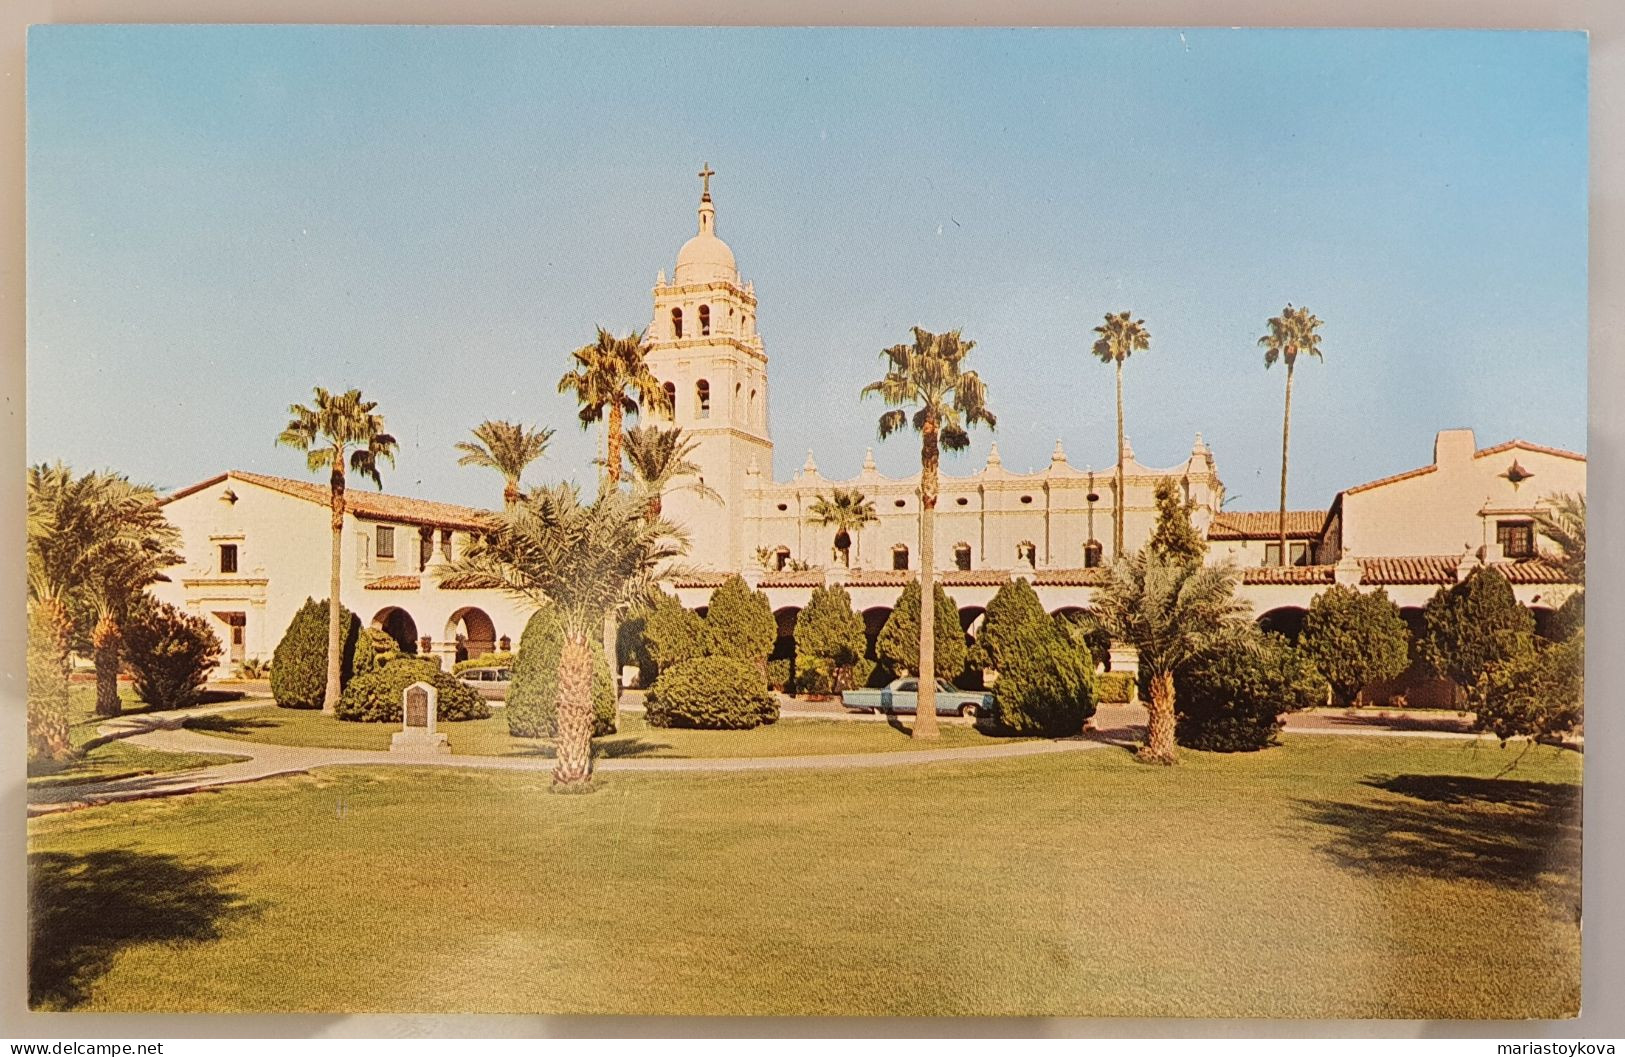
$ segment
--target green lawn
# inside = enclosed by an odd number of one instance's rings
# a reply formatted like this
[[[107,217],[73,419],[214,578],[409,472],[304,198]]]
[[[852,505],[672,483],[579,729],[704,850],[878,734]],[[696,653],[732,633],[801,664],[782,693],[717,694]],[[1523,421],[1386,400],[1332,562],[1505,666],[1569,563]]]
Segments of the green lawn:
[[[28,764],[28,787],[35,788],[71,785],[201,768],[231,762],[242,757],[209,753],[173,753],[156,751],[116,741],[81,750],[81,755],[66,761],[31,760]],[[94,714],[95,692],[94,685],[74,684],[69,691],[70,741],[77,749],[98,736],[96,727],[107,720]],[[125,714],[137,714],[152,710],[127,687],[120,687]]]
[[[1179,768],[1145,768],[1118,749],[948,765],[818,772],[606,774],[593,795],[550,796],[545,775],[395,767],[334,769],[179,798],[107,806],[31,820],[32,1000],[37,1007],[121,1010],[497,1011],[607,1013],[1075,1014],[1105,1016],[1552,1017],[1579,1006],[1579,756],[1536,747],[1508,777],[1492,778],[1517,751],[1435,740],[1288,735],[1280,748],[1240,757],[1186,753]]]
[[[881,722],[789,719],[748,731],[710,731],[651,728],[640,714],[621,712],[616,734],[594,740],[595,750],[604,757],[698,758],[858,753],[983,746],[1010,743],[1021,739],[993,737],[970,726],[943,723],[937,740],[917,743],[909,736],[907,717],[895,725]],[[399,724],[345,722],[313,711],[269,707],[200,717],[188,723],[191,729],[227,738],[279,744],[350,749],[387,750]],[[511,756],[553,756],[551,741],[510,737],[501,708],[489,719],[439,724],[455,754]]]

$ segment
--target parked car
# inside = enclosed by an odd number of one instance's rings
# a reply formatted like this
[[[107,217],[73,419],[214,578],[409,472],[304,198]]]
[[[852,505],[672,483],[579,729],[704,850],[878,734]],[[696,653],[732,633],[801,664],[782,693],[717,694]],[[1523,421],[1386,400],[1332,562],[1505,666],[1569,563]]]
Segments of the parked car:
[[[912,677],[904,677],[894,680],[884,688],[843,691],[841,695],[842,705],[851,709],[871,712],[913,714],[917,711],[919,679]],[[990,714],[993,701],[991,694],[958,690],[945,680],[937,679],[936,686],[935,711],[940,715],[959,715],[971,718]]]
[[[458,674],[457,678],[475,689],[483,699],[505,701],[510,685],[511,669],[505,668],[478,667],[466,669]]]

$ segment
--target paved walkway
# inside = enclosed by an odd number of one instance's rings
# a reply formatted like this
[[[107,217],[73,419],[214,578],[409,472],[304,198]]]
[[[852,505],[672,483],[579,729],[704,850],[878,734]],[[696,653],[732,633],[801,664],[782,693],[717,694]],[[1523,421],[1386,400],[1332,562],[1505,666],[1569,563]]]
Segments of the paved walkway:
[[[301,747],[232,740],[183,729],[190,718],[267,706],[270,698],[256,697],[220,706],[118,717],[97,727],[100,734],[158,751],[224,754],[244,757],[238,762],[191,770],[29,790],[29,816],[119,801],[175,795],[333,766],[375,765],[448,767],[510,771],[552,771],[553,759],[537,756],[506,757],[444,754],[408,754],[385,751]],[[772,757],[603,759],[595,762],[596,772],[724,772],[866,768],[1003,759],[1133,745],[1143,737],[1145,714],[1143,707],[1107,705],[1096,714],[1094,728],[1078,739],[1021,742],[1000,746]],[[1395,729],[1394,722],[1335,713],[1313,712],[1288,716],[1286,729],[1291,733],[1471,740],[1482,735],[1437,727],[1454,725],[1451,719],[1422,721]],[[834,702],[782,710],[783,717],[888,722],[887,716],[845,712]],[[942,716],[943,721],[965,724],[970,721]],[[642,711],[635,703],[626,711]]]

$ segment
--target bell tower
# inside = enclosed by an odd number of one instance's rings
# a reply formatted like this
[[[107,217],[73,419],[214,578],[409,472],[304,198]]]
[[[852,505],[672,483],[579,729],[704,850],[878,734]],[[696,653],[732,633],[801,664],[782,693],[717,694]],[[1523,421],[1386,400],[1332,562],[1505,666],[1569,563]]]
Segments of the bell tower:
[[[695,488],[693,478],[678,480],[663,496],[664,515],[685,528],[691,539],[690,561],[699,567],[738,572],[746,561],[744,533],[747,475],[772,473],[772,446],[767,423],[767,358],[756,325],[756,300],[751,283],[741,283],[732,250],[715,234],[715,210],[708,184],[714,173],[707,164],[698,175],[702,181],[697,233],[680,248],[670,283],[662,270],[653,289],[654,316],[648,331],[647,365],[668,391],[674,412],[663,424],[674,424],[698,444],[690,459],[701,468],[700,481],[722,500]]]

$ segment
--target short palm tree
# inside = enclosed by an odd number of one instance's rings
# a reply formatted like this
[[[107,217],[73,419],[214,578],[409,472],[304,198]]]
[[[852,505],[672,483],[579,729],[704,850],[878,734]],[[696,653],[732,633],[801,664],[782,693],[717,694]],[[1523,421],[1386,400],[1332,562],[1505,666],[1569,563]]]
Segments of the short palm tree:
[[[1175,740],[1175,675],[1218,637],[1235,633],[1248,617],[1250,604],[1236,597],[1237,573],[1228,565],[1212,566],[1169,558],[1147,547],[1135,556],[1115,562],[1107,583],[1096,595],[1091,610],[1113,640],[1130,644],[1137,649],[1140,675],[1149,687],[1147,739],[1137,755],[1144,762],[1170,764],[1178,761]]]
[[[1104,363],[1115,363],[1116,382],[1117,456],[1116,461],[1113,536],[1113,559],[1123,556],[1125,490],[1124,473],[1125,439],[1123,397],[1123,364],[1134,351],[1148,350],[1150,338],[1143,319],[1135,320],[1129,311],[1114,314],[1107,312],[1103,324],[1093,329],[1098,336],[1092,348],[1093,354]]]
[[[1586,496],[1582,494],[1558,494],[1544,498],[1535,519],[1539,531],[1558,546],[1560,553],[1555,559],[1565,574],[1573,580],[1581,582],[1585,581],[1587,507]]]
[[[525,469],[544,455],[554,430],[550,428],[531,428],[519,423],[513,423],[502,420],[487,420],[472,430],[475,440],[458,442],[454,447],[462,453],[458,465],[473,465],[495,470],[503,476],[505,482],[503,496],[504,507],[511,506],[524,498],[519,484]]]
[[[575,368],[561,376],[558,388],[559,393],[573,393],[580,404],[579,419],[583,429],[606,419],[608,423],[604,463],[608,487],[618,487],[622,476],[622,449],[625,415],[639,413],[640,408],[655,411],[670,411],[668,393],[649,369],[646,360],[648,346],[644,331],[634,331],[623,337],[617,337],[599,326],[595,343],[583,346],[573,353]]]
[[[27,474],[28,542],[31,566],[36,568],[34,600],[63,607],[61,613],[48,616],[47,623],[60,617],[88,629],[97,675],[96,714],[114,717],[122,711],[117,688],[123,625],[130,605],[150,585],[165,578],[163,570],[184,560],[176,550],[181,535],[164,517],[155,490],[112,472],[91,472],[77,478],[61,463],[31,467]]]
[[[667,491],[691,491],[706,499],[721,503],[723,497],[700,478],[701,467],[690,458],[698,447],[698,441],[684,436],[681,427],[638,426],[624,432],[625,459],[634,480],[647,493],[647,510],[649,519],[660,518],[663,509],[662,498]]]
[[[1264,360],[1267,369],[1280,359],[1286,364],[1285,402],[1280,485],[1278,538],[1281,564],[1288,564],[1286,536],[1286,514],[1291,401],[1294,372],[1297,357],[1302,354],[1322,359],[1318,329],[1323,323],[1306,308],[1295,308],[1289,303],[1280,316],[1269,319],[1269,331],[1257,343],[1265,349]]]
[[[853,533],[860,531],[864,526],[879,521],[874,503],[866,499],[860,489],[835,487],[828,496],[818,496],[811,505],[808,519],[810,523],[835,530],[833,546],[843,566],[850,567],[850,551]]]
[[[985,385],[976,372],[963,370],[963,360],[974,347],[958,330],[936,334],[914,326],[912,344],[899,344],[881,351],[887,366],[886,376],[862,389],[862,396],[877,395],[893,409],[882,414],[877,428],[882,440],[910,424],[922,437],[919,534],[921,598],[933,598],[934,576],[934,513],[938,498],[940,449],[959,452],[969,447],[968,427],[981,423],[994,430],[997,418],[987,409]],[[936,738],[938,729],[934,704],[935,680],[921,678],[917,713],[912,732],[913,738]],[[935,672],[935,606],[921,605],[920,673]],[[902,407],[915,407],[912,421]]]
[[[376,413],[376,402],[365,401],[357,388],[337,395],[315,386],[313,406],[297,404],[289,406],[290,420],[276,442],[306,452],[309,472],[329,471],[332,545],[330,559],[329,636],[323,712],[334,713],[340,696],[343,631],[341,593],[342,532],[346,510],[346,469],[368,479],[381,489],[378,460],[385,457],[393,467],[398,441],[385,431],[384,417]]]
[[[472,586],[502,589],[533,604],[555,607],[566,635],[559,664],[559,700],[554,785],[561,789],[583,789],[591,779],[593,635],[615,612],[644,599],[688,544],[678,529],[663,520],[647,518],[647,496],[641,487],[632,490],[604,489],[591,504],[583,504],[577,486],[566,483],[533,489],[525,500],[494,516],[494,530],[472,544],[463,555],[442,568],[441,576]]]

